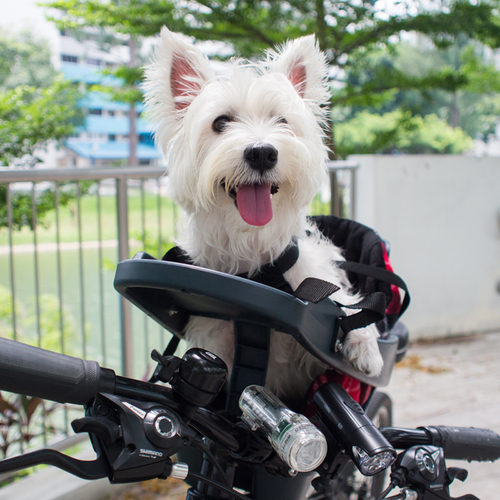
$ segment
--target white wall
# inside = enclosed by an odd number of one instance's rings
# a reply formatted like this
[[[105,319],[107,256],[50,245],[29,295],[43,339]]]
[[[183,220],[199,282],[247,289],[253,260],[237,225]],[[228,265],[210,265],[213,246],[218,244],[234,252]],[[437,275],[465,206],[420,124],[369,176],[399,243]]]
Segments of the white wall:
[[[391,261],[396,271],[408,284],[412,297],[412,303],[404,317],[413,338],[419,337],[442,336],[500,329],[500,158],[484,157],[416,155],[408,156],[358,156],[348,158],[358,162],[356,198],[356,219],[372,227],[391,243]]]

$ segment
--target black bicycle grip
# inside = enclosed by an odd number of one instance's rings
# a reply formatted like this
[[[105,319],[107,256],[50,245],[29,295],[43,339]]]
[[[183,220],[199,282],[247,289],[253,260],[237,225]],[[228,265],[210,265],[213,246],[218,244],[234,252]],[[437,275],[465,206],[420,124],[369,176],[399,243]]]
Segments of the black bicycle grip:
[[[94,361],[88,361],[24,344],[0,337],[0,390],[27,395],[64,403],[84,404],[88,402],[99,392],[109,392],[113,393],[115,385],[115,374],[113,370],[102,368]]]
[[[427,426],[423,428],[432,435],[432,444],[442,447],[446,458],[473,461],[494,461],[500,458],[500,435],[491,430],[479,428],[471,427],[435,426]]]

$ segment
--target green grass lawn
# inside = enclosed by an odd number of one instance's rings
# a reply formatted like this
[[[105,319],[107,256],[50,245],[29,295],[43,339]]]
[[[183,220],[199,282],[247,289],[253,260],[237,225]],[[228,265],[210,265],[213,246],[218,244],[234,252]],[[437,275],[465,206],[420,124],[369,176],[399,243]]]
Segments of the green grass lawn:
[[[98,210],[98,197],[94,194],[88,194],[81,197],[79,211],[77,199],[73,200],[66,206],[59,208],[59,236],[61,242],[78,242],[80,238],[84,242],[95,241],[99,240],[99,220],[101,225],[102,240],[117,240],[117,222],[116,199],[114,195],[102,195],[100,199],[101,211]],[[128,204],[129,216],[129,232],[130,238],[146,244],[145,246],[157,246],[160,236],[164,248],[166,242],[171,242],[175,238],[177,221],[180,211],[171,200],[153,193],[142,192],[137,188],[129,188]],[[39,244],[56,242],[56,213],[53,209],[39,222],[36,232],[36,239]],[[22,230],[13,232],[13,245],[28,244],[33,244],[35,234],[25,226]],[[318,194],[310,205],[310,214],[329,214],[329,203],[322,202]],[[8,228],[0,228],[0,246],[9,244]]]
[[[80,211],[76,200],[71,201],[68,205],[59,209],[59,233],[61,242],[76,242],[80,239],[85,242],[99,240],[99,219],[100,221],[103,240],[115,240],[117,236],[117,222],[116,199],[114,195],[100,196],[101,209],[99,213],[97,196],[89,194],[82,197],[80,201]],[[129,233],[131,238],[141,240],[158,239],[160,225],[162,240],[171,240],[175,234],[175,228],[178,211],[171,200],[164,198],[158,198],[157,194],[145,193],[143,197],[138,189],[129,189],[128,205],[129,211]],[[47,214],[37,227],[36,234],[37,242],[41,244],[56,242],[56,213],[54,209]],[[32,244],[34,240],[34,232],[25,226],[22,230],[13,232],[13,244]],[[8,228],[0,228],[0,245],[8,245]],[[80,223],[78,216],[80,212]]]

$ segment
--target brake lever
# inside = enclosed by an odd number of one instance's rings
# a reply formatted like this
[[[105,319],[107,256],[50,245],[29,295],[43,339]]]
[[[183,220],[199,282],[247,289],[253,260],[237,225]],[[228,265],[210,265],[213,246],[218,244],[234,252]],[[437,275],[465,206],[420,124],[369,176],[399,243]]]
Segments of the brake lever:
[[[44,464],[51,465],[79,477],[83,479],[92,480],[108,477],[109,473],[109,468],[107,463],[100,455],[96,460],[86,461],[80,460],[51,449],[43,449],[0,461],[0,473],[7,472],[11,472],[32,466]]]

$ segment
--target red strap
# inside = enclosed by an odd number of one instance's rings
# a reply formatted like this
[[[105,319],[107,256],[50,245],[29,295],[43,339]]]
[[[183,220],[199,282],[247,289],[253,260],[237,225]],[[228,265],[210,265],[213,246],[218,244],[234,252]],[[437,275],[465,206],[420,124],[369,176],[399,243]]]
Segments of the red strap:
[[[398,315],[401,309],[401,297],[399,289],[395,284],[390,284],[391,288],[392,298],[386,309],[386,315]],[[385,267],[388,271],[393,272],[393,268],[389,260],[388,254],[384,243],[385,242],[381,242],[383,256]]]
[[[312,417],[317,411],[316,407],[313,402],[314,393],[324,384],[330,382],[337,383],[343,387],[344,389],[354,400],[362,405],[368,400],[372,390],[372,386],[362,382],[348,375],[332,370],[328,370],[316,379],[311,386],[307,398],[307,402],[304,413],[308,418]]]

